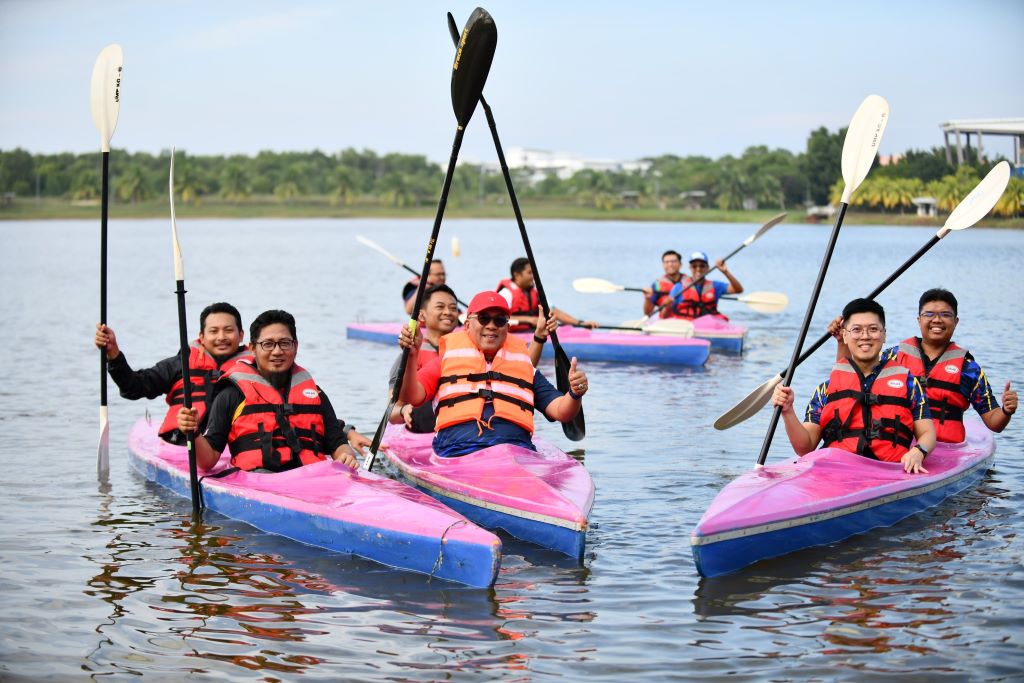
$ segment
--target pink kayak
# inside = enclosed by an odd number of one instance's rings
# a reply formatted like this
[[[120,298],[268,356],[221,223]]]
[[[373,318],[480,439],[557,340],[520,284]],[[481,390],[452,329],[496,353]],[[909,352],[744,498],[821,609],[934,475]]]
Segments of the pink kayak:
[[[733,323],[719,316],[713,315],[704,315],[693,320],[695,337],[708,340],[713,350],[741,353],[743,349],[747,328]]]
[[[250,524],[259,529],[312,545],[359,556],[393,567],[414,571],[477,587],[488,587],[494,583],[501,557],[501,540],[428,496],[403,483],[363,471],[354,471],[334,461],[326,461],[279,473],[254,473],[239,471],[221,478],[205,478],[200,482],[206,508]],[[134,425],[128,440],[131,463],[144,477],[187,498],[190,494],[187,449],[172,445],[156,437],[156,428],[143,418]],[[206,474],[214,474],[229,468],[229,455],[225,453],[216,467]]]
[[[877,527],[889,526],[915,513],[938,504],[946,498],[978,483],[994,461],[995,444],[992,433],[978,420],[966,420],[967,438],[962,444],[939,444],[924,462],[929,474],[906,474],[899,463],[881,462],[834,448],[821,449],[783,463],[749,471],[733,480],[717,495],[691,534],[691,548],[698,571],[705,577],[729,573],[754,562],[809,547],[830,544]]]
[[[433,434],[414,434],[400,425],[390,425],[384,434],[381,451],[407,480],[476,523],[487,528],[501,528],[516,538],[559,551],[578,559],[583,555],[588,518],[594,499],[594,486],[589,474],[581,463],[541,439],[535,438],[536,452],[513,445],[496,445],[465,456],[442,458],[432,452]]]
[[[707,340],[668,335],[647,335],[625,332],[605,332],[573,327],[561,327],[558,331],[558,338],[567,355],[576,357],[582,361],[609,361],[694,366],[704,365],[709,357],[710,344]],[[397,352],[397,337],[403,323],[357,323],[346,325],[347,338],[394,345]],[[552,344],[548,343],[544,349],[544,357],[553,357]],[[515,333],[528,343],[532,338],[532,332]]]

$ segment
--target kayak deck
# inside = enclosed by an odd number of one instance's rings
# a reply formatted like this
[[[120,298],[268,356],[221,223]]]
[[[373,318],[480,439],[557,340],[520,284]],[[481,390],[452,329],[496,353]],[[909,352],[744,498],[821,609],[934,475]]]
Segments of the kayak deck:
[[[431,448],[433,434],[414,434],[400,425],[390,425],[385,432],[381,449],[388,461],[410,482],[483,527],[503,529],[516,538],[562,552],[577,559],[582,558],[589,515],[594,499],[594,484],[584,466],[549,443],[536,439],[537,452],[511,445],[496,445],[465,456],[443,458],[436,455]]]
[[[501,558],[501,540],[424,494],[400,482],[363,471],[354,471],[335,461],[325,461],[278,473],[237,472],[218,479],[203,479],[200,484],[206,508],[248,523],[256,528],[311,545],[358,556],[393,567],[409,570],[477,587],[488,587],[494,583]],[[128,441],[131,463],[144,477],[186,498],[190,496],[187,449],[164,442],[157,436],[155,427],[142,418],[132,428]],[[230,465],[227,453],[207,475],[222,471]]]
[[[625,362],[693,366],[703,366],[708,358],[711,344],[708,340],[666,335],[651,335],[605,332],[573,327],[560,327],[557,332],[559,341],[567,355],[585,361]],[[353,323],[346,326],[347,338],[395,345],[397,351],[397,338],[403,323]],[[553,344],[547,343],[543,351],[543,357],[554,357]],[[532,332],[514,333],[528,343],[532,339]]]
[[[994,437],[981,422],[968,420],[966,441],[960,444],[939,444],[924,462],[929,474],[906,474],[899,463],[880,462],[838,449],[821,449],[796,459],[743,473],[721,490],[691,534],[691,548],[698,571],[704,576],[715,576],[735,571],[754,562],[809,547],[829,544],[878,527],[889,526],[915,513],[938,504],[946,498],[974,485],[982,478],[994,459]]]

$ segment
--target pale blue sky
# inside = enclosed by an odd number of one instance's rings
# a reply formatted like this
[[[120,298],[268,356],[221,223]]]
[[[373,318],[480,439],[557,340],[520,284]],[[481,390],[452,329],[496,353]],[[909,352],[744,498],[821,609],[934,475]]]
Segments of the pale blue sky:
[[[487,3],[499,30],[498,47],[485,93],[495,112],[504,145],[568,151],[596,158],[627,159],[662,153],[724,155],[757,143],[801,151],[811,128],[844,126],[863,97],[874,92],[887,98],[892,110],[881,153],[940,145],[939,123],[949,119],[1024,116],[1024,1],[1010,0],[811,2],[645,2],[497,0]],[[109,42],[119,42],[125,50],[123,101],[113,147],[155,152],[173,145],[193,153],[254,153],[262,149],[335,151],[347,147],[426,154],[435,161],[447,159],[454,131],[449,95],[451,47],[444,16],[450,9],[462,23],[476,3],[462,1],[354,2],[264,1],[92,2],[57,0],[0,0],[0,150],[20,146],[35,152],[92,151],[100,145],[88,110],[90,73],[97,53]],[[471,122],[462,157],[489,160],[494,156],[482,115]],[[990,140],[986,146],[1009,155],[1009,145]]]

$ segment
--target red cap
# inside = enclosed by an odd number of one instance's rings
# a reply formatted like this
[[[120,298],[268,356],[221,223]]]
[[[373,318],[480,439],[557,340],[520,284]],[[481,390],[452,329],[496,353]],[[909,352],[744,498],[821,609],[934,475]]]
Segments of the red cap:
[[[501,295],[494,291],[484,291],[475,295],[470,302],[467,312],[467,316],[488,309],[499,309],[508,315],[510,311],[508,303]]]

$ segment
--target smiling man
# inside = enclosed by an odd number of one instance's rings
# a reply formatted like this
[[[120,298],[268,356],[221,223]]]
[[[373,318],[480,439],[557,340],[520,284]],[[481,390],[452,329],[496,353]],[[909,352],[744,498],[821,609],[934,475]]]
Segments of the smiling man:
[[[706,278],[692,288],[690,284],[706,276],[709,269],[708,255],[703,250],[691,253],[689,264],[691,276],[683,276],[671,289],[665,299],[668,303],[662,310],[661,317],[673,317],[692,319],[705,315],[715,315],[727,318],[718,311],[717,302],[723,295],[743,293],[744,288],[727,267],[724,260],[717,260],[716,266],[729,282],[716,281]]]
[[[191,399],[200,423],[204,423],[213,390],[212,386],[233,362],[248,355],[241,343],[244,336],[240,314],[230,303],[218,302],[208,306],[200,313],[200,334],[190,346],[189,373],[192,385]],[[180,353],[165,359],[150,368],[134,371],[120,350],[114,329],[97,323],[94,344],[105,351],[108,361],[108,373],[118,387],[121,396],[127,400],[152,399],[165,394],[168,409],[158,433],[162,439],[175,444],[184,444],[184,437],[177,427],[177,410],[183,405],[184,393]]]
[[[825,447],[840,448],[866,457],[889,462],[900,462],[907,473],[928,473],[922,463],[936,443],[935,431],[923,391],[914,375],[906,368],[880,358],[885,339],[885,312],[878,303],[868,299],[855,299],[844,307],[842,334],[849,357],[837,361],[828,380],[817,387],[806,410],[804,423],[800,422],[795,413],[793,389],[779,384],[773,393],[772,404],[781,408],[787,435],[796,454],[802,456],[814,450],[821,440]]]
[[[950,291],[935,287],[923,293],[919,300],[918,320],[921,336],[909,338],[883,353],[883,360],[890,360],[909,369],[921,382],[924,387],[939,441],[959,443],[966,438],[962,415],[972,405],[989,429],[995,432],[1003,432],[1017,408],[1018,396],[1007,380],[1002,396],[1002,406],[997,402],[984,372],[969,352],[951,341],[959,321],[957,299]]]
[[[278,472],[325,460],[330,457],[354,468],[358,466],[351,447],[361,450],[370,441],[339,420],[328,398],[315,383],[309,373],[295,363],[298,343],[294,316],[282,310],[269,310],[259,315],[250,326],[251,346],[255,359],[239,359],[226,374],[209,411],[209,420],[204,434],[195,438],[197,466],[206,471],[217,463],[226,444],[230,448],[232,465],[247,471]],[[177,413],[177,426],[183,432],[192,432],[197,428],[196,411],[183,408]]]
[[[667,250],[662,254],[663,275],[657,280],[652,283],[650,287],[643,288],[644,299],[643,310],[645,316],[649,316],[656,307],[666,304],[671,300],[669,293],[682,278],[681,267],[681,255],[673,250]]]
[[[411,353],[398,400],[418,406],[436,397],[438,408],[433,449],[441,457],[464,455],[494,445],[508,443],[535,450],[531,440],[534,429],[533,412],[539,411],[552,421],[566,422],[573,419],[581,407],[581,401],[588,388],[587,377],[572,358],[569,371],[570,391],[563,395],[533,366],[526,343],[509,334],[509,304],[497,292],[485,291],[476,295],[470,302],[465,329],[441,337],[437,357],[417,369],[422,337],[418,329],[415,336],[408,326],[403,327],[398,343]]]

